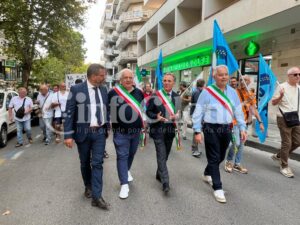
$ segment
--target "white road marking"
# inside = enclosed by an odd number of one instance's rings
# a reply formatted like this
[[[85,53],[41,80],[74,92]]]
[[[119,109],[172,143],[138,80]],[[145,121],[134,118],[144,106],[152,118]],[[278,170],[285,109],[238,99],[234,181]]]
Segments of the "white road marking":
[[[24,152],[25,151],[22,151],[18,152],[15,154],[14,155],[11,159],[11,160],[15,160],[21,156]]]
[[[41,135],[42,134],[38,134],[38,136],[37,134],[35,138],[38,139]]]

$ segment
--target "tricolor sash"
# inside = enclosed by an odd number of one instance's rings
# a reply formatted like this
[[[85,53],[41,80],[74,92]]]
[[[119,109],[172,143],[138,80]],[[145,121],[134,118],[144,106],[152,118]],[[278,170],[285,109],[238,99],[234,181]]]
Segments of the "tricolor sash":
[[[165,108],[171,116],[175,116],[176,112],[175,107],[172,101],[165,91],[163,89],[156,92],[156,93],[158,97],[161,101]],[[175,138],[176,142],[177,150],[181,150],[181,143],[179,131],[177,126],[176,122],[173,122],[173,124],[175,127]]]
[[[134,96],[133,96],[121,85],[117,85],[114,89],[119,96],[137,113],[141,120],[143,125],[142,130],[140,136],[141,142],[141,146],[143,147],[145,146],[146,138],[144,126],[142,112],[141,108],[142,108],[141,104],[136,100]]]
[[[206,88],[207,91],[229,112],[233,119],[233,125],[237,125],[235,124],[237,123],[234,115],[234,107],[229,98],[214,84],[211,85],[207,87]],[[234,152],[237,153],[238,149],[236,145],[236,139],[232,129],[232,143],[234,148]]]

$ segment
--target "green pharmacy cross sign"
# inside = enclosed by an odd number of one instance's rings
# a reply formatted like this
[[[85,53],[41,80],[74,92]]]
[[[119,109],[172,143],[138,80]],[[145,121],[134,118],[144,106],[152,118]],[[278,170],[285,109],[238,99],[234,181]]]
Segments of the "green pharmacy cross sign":
[[[259,44],[253,41],[250,41],[246,47],[245,48],[245,54],[248,56],[253,56],[257,54],[260,48]]]
[[[165,73],[173,71],[177,71],[191,68],[196,67],[198,67],[211,64],[211,59],[210,55],[206,55],[204,56],[198,57],[193,59],[177,63],[167,66],[166,65],[163,69],[164,74]]]

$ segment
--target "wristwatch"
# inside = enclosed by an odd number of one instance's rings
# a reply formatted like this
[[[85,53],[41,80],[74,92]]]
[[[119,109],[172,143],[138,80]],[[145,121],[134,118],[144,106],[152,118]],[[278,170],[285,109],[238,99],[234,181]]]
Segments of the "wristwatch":
[[[263,122],[258,120],[259,125],[260,124],[263,123]]]

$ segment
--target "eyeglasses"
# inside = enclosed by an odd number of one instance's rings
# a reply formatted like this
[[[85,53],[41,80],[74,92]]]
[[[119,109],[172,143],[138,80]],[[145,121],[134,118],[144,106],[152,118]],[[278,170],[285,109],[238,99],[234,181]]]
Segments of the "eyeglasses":
[[[300,73],[294,73],[296,74],[289,74],[292,75],[295,77],[300,76]]]

